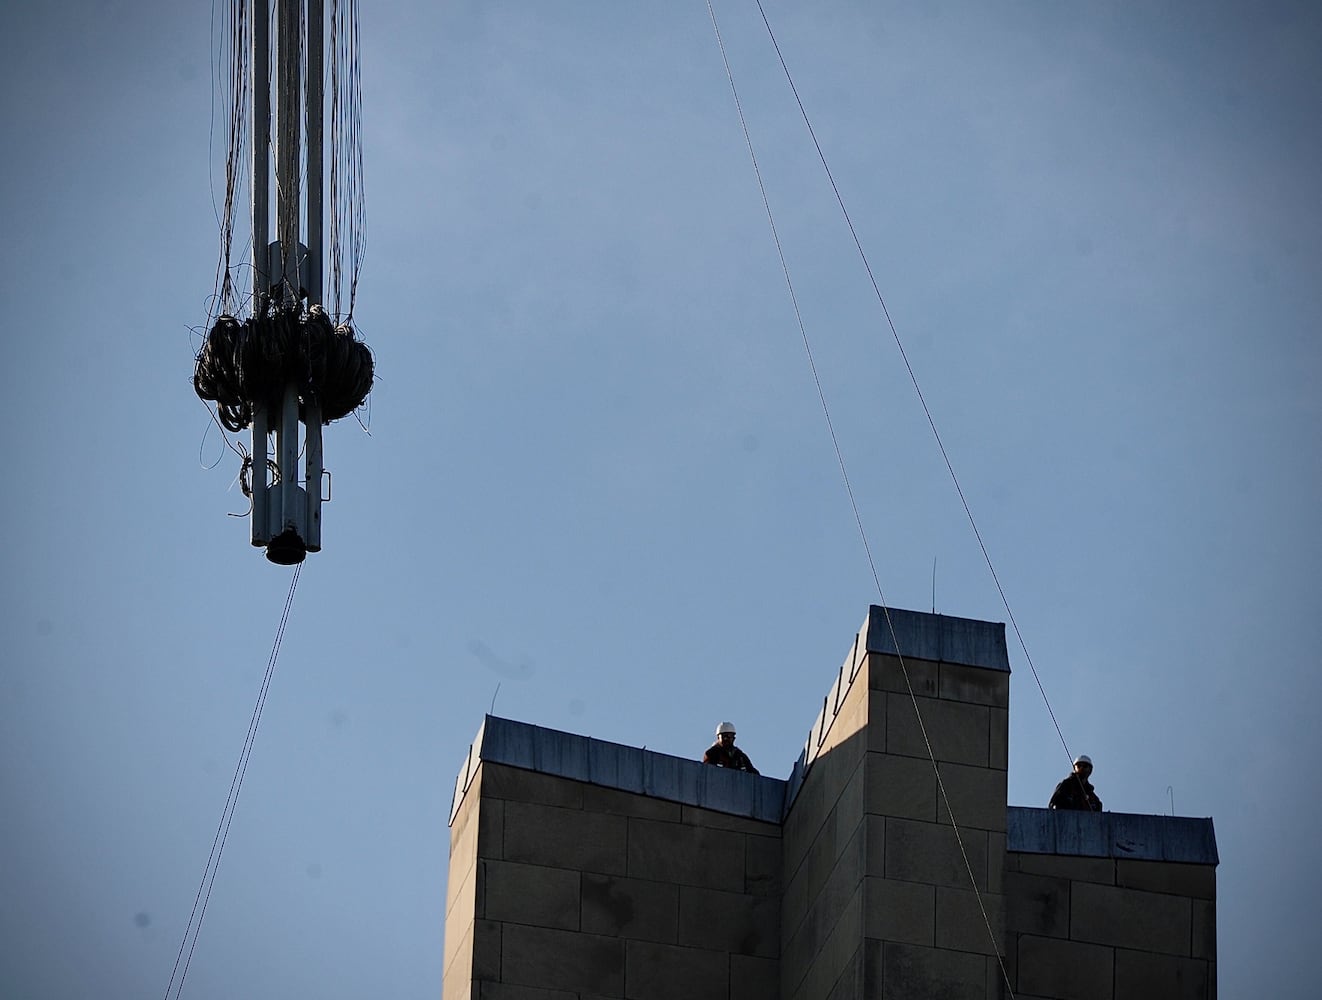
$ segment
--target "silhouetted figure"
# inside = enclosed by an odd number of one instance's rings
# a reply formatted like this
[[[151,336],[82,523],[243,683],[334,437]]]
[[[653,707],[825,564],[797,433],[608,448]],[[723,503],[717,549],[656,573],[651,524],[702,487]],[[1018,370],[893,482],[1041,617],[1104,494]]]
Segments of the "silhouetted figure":
[[[1102,812],[1102,804],[1089,780],[1093,767],[1091,760],[1087,755],[1080,755],[1074,761],[1073,772],[1058,784],[1049,802],[1049,808]]]
[[[703,763],[749,772],[755,775],[759,773],[745,753],[734,745],[736,734],[735,726],[729,721],[719,723],[716,729],[716,742],[704,753]]]

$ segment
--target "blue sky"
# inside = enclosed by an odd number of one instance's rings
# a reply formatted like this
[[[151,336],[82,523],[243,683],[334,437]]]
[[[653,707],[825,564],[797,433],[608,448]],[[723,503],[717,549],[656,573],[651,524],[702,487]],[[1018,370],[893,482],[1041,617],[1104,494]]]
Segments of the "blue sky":
[[[350,419],[324,435],[335,499],[324,509],[324,551],[307,561],[185,997],[432,997],[439,993],[449,809],[455,772],[485,711],[683,756],[700,754],[723,717],[764,773],[785,776],[875,591],[823,419],[705,4],[508,3],[363,5],[368,252],[356,318],[379,363],[368,436]],[[1322,809],[1307,764],[1318,755],[1322,455],[1320,17],[1308,4],[823,3],[766,8],[1071,750],[1091,754],[1107,808],[1214,817],[1218,839],[1220,996],[1311,997],[1306,961],[1322,922],[1322,876],[1310,860]],[[8,5],[0,16],[0,108],[7,138],[0,271],[6,327],[0,719],[5,807],[0,813],[0,987],[15,998],[138,997],[164,993],[291,579],[249,546],[234,462],[190,387],[195,328],[204,323],[218,249],[210,140],[213,43],[207,4]],[[715,4],[814,354],[888,603],[923,610],[940,612],[1004,622],[1006,616],[754,6]],[[1011,803],[1042,805],[1069,765],[1021,650],[1012,642]]]

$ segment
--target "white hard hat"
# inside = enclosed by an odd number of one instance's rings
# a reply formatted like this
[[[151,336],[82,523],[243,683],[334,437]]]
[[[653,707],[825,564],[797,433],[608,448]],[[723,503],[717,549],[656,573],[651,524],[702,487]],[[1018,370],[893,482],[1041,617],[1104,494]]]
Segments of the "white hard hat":
[[[722,721],[716,728],[715,735],[719,737],[721,735],[725,733],[734,734],[736,733],[736,728],[732,722],[726,721]]]
[[[1091,767],[1093,765],[1090,757],[1086,755],[1078,755],[1074,761],[1074,765],[1085,764]]]

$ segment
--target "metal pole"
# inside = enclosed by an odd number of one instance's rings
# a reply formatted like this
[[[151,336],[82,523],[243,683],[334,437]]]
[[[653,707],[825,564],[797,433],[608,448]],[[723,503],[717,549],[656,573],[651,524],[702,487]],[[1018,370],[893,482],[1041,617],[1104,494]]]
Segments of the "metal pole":
[[[298,397],[297,387],[291,382],[285,387],[281,417],[276,436],[277,459],[281,476],[279,487],[281,508],[280,523],[281,533],[291,529],[302,539],[304,534],[302,523],[304,519],[298,501],[298,446],[299,442]]]
[[[270,49],[268,0],[252,0],[252,44],[249,69],[252,79],[252,158],[251,181],[252,209],[252,317],[257,318],[265,314],[270,288],[269,210],[270,144]],[[251,543],[256,546],[265,546],[270,540],[268,481],[268,443],[269,423],[266,401],[255,403],[251,433]]]
[[[320,404],[311,399],[304,401],[306,519],[303,539],[309,551],[319,551],[321,547],[321,500],[323,461],[321,411]]]
[[[299,153],[301,129],[300,93],[301,89],[301,0],[277,0],[278,34],[277,165],[277,231],[282,259],[282,304],[287,307],[295,306],[300,298],[299,263],[300,208],[299,173]]]
[[[324,0],[307,0],[306,86],[307,144],[306,158],[307,218],[307,289],[309,305],[323,304],[324,240],[323,130],[324,126]],[[304,400],[305,472],[306,507],[304,539],[310,551],[320,551],[321,485],[323,460],[321,410],[318,402],[310,396]]]
[[[252,167],[251,174],[252,196],[253,316],[264,314],[270,287],[269,220],[270,144],[271,138],[269,0],[252,0],[252,48],[250,64],[253,93],[252,128]]]
[[[307,15],[307,71],[306,75],[307,125],[306,175],[307,193],[307,242],[308,278],[307,291],[309,304],[323,304],[323,263],[324,199],[323,179],[324,77],[324,0],[308,0]]]

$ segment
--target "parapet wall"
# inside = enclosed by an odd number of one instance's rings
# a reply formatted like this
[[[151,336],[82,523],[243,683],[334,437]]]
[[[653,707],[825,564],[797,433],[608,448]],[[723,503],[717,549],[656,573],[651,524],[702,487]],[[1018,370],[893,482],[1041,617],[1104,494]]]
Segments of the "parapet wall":
[[[1215,871],[1218,859],[1211,820],[1134,814],[1069,812],[1013,807],[1009,809],[1009,849],[1005,858],[1006,958],[1020,1000],[1063,1000],[1210,1000],[1215,997]]]
[[[447,913],[444,1000],[567,1000],[584,997],[642,1000],[766,1000],[779,994],[781,825],[481,759],[456,810],[452,836],[451,879],[459,882]]]

